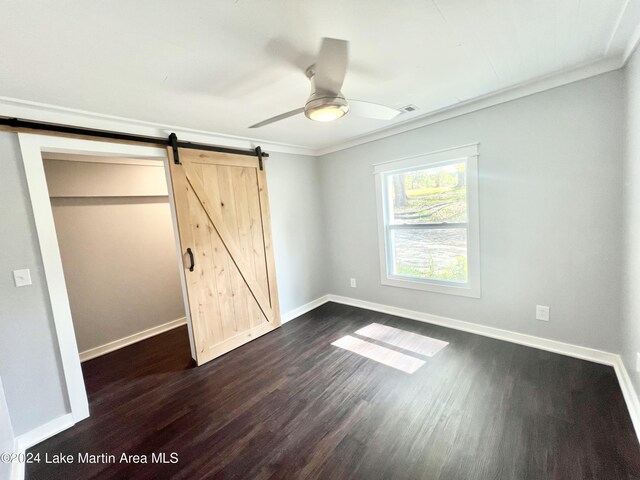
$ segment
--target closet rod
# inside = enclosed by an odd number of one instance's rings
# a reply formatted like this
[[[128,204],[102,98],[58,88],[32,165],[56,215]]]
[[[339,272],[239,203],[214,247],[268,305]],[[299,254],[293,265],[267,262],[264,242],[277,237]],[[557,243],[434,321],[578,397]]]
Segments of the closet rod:
[[[175,139],[173,143],[171,138],[163,138],[137,135],[101,130],[77,127],[26,120],[16,118],[0,117],[0,125],[6,126],[19,129],[31,129],[75,135],[81,135],[133,142],[148,143],[166,146],[176,146],[180,148],[210,151],[251,156],[257,156],[260,160],[264,157],[269,157],[268,153],[263,152],[258,146],[256,149],[245,149],[204,144],[177,140],[174,133],[170,135]]]

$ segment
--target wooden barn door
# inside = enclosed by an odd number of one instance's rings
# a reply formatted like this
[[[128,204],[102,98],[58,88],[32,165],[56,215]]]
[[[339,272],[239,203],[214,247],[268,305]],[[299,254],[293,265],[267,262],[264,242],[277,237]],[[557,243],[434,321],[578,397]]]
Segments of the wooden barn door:
[[[203,364],[280,326],[280,319],[265,172],[259,169],[258,157],[184,149],[178,149],[180,164],[174,162],[172,152],[169,147],[169,161],[183,262],[191,325],[192,340],[197,364]]]

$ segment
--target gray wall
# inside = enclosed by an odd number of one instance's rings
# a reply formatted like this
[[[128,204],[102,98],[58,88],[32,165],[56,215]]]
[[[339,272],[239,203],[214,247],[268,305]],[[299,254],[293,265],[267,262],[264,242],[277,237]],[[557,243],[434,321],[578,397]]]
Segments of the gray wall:
[[[622,276],[623,299],[622,306],[623,325],[621,330],[622,342],[622,358],[636,390],[640,392],[640,375],[636,371],[636,352],[640,352],[640,50],[636,50],[625,70],[626,90],[627,97],[626,108],[627,125],[625,140],[624,191],[624,258]]]
[[[619,350],[620,282],[621,179],[623,115],[622,72],[616,71],[329,155],[320,158],[325,212],[325,237],[329,245],[328,289],[332,293],[410,309],[614,352]],[[480,142],[479,181],[482,299],[474,299],[380,285],[380,280],[373,164],[476,142]],[[547,323],[535,320],[535,304],[550,305],[551,321]],[[358,288],[349,288],[349,277],[357,278]]]
[[[69,409],[63,384],[62,372],[35,228],[17,136],[11,133],[0,132],[0,159],[3,169],[0,178],[0,200],[2,207],[0,246],[0,375],[3,381],[10,415],[16,436],[25,433],[67,413]],[[322,242],[323,238],[317,168],[314,158],[274,153],[266,160],[280,301],[284,313],[324,294]],[[30,267],[34,285],[27,287],[15,288],[11,270]]]
[[[15,434],[20,435],[68,412],[66,396],[62,388],[63,382],[61,365],[44,274],[17,136],[10,133],[0,132],[0,160],[2,167],[0,178],[0,230],[0,376],[3,380],[6,398]],[[12,270],[29,267],[34,285],[18,288],[14,285]]]
[[[326,262],[325,251],[326,233],[323,229],[323,212],[319,182],[318,161],[313,157],[281,154],[272,153],[266,164],[276,266],[281,312],[284,314],[327,293],[325,278],[325,268]]]
[[[163,165],[150,166],[46,160],[45,169],[60,250],[78,347],[80,353],[186,316],[185,315],[173,228]]]

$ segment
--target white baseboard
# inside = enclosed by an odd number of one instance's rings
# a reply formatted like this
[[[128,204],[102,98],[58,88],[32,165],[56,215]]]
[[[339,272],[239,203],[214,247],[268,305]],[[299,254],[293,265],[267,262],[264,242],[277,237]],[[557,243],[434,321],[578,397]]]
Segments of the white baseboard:
[[[23,452],[35,445],[73,426],[75,423],[73,419],[73,415],[69,413],[54,419],[30,431],[16,437],[16,448],[18,452]]]
[[[19,462],[12,462],[11,467],[9,473],[9,480],[24,480],[25,476],[25,463]],[[17,450],[16,449],[16,453],[24,453]]]
[[[620,355],[608,352],[538,337],[439,316],[411,310],[331,294],[321,298],[324,304],[328,301],[357,307],[450,328],[502,340],[593,362],[610,366],[614,368],[621,389],[637,436],[640,440],[640,401],[622,359]]]
[[[39,443],[73,426],[75,423],[73,419],[73,415],[69,413],[48,422],[30,431],[16,437],[15,442],[15,453],[20,455],[24,454],[26,450]],[[24,480],[25,476],[25,463],[19,462],[13,462],[10,474],[9,480]]]
[[[180,318],[152,328],[143,331],[106,344],[101,346],[90,349],[80,353],[80,361],[83,362],[106,354],[119,349],[173,329],[186,324],[186,317]]]
[[[308,303],[287,312],[281,315],[281,323],[285,323],[290,321],[312,310],[329,301],[329,295],[325,295]]]
[[[637,436],[640,440],[640,403],[639,398],[621,356],[616,354],[617,359],[617,363],[613,365],[630,415]]]

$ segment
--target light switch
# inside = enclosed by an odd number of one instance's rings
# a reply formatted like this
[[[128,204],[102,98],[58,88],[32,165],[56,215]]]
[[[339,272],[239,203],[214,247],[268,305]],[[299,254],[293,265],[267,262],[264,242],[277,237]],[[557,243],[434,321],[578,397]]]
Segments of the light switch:
[[[30,285],[32,284],[32,282],[29,269],[24,269],[18,270],[13,271],[14,278],[16,286],[18,287]]]

